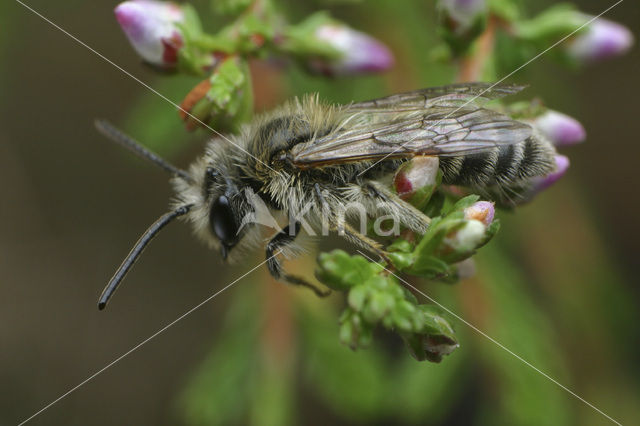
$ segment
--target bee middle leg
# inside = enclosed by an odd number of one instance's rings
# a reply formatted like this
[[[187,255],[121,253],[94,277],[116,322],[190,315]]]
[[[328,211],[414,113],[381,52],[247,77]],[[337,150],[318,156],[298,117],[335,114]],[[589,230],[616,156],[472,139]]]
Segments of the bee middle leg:
[[[326,297],[331,293],[330,290],[323,290],[312,284],[300,277],[289,274],[283,270],[282,266],[277,257],[282,249],[293,242],[300,230],[300,223],[296,222],[292,233],[289,225],[273,236],[267,244],[266,250],[267,266],[271,274],[276,280],[280,280],[290,284],[306,287],[314,291],[319,297]]]

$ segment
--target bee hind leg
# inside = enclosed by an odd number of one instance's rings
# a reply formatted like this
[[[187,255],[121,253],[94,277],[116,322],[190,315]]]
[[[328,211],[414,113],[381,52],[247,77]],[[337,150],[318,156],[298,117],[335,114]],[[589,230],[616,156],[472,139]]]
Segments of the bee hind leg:
[[[389,268],[394,269],[393,264],[389,258],[386,251],[384,250],[384,246],[380,243],[359,232],[350,225],[345,222],[338,231],[338,234],[346,239],[350,242],[368,251],[377,255],[386,263]]]
[[[267,244],[266,250],[267,266],[270,273],[276,280],[283,281],[289,284],[306,287],[310,289],[320,297],[327,297],[331,292],[330,290],[324,290],[312,284],[300,277],[289,274],[283,270],[282,266],[277,257],[285,247],[293,242],[300,230],[300,223],[296,222],[294,229],[292,231],[289,225],[273,236]]]
[[[396,194],[384,185],[375,181],[370,181],[365,184],[364,189],[367,190],[370,198],[381,202],[388,212],[393,214],[403,225],[415,232],[421,234],[425,234],[431,220],[428,216],[407,202],[403,200]]]

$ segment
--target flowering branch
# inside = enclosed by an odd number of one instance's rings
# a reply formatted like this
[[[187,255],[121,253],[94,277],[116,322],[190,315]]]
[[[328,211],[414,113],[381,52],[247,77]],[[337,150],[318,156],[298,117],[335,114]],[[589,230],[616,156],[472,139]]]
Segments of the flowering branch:
[[[393,55],[385,45],[367,34],[355,30],[325,13],[315,13],[292,25],[270,0],[220,0],[215,2],[218,12],[235,16],[232,23],[212,34],[204,32],[197,12],[190,5],[150,0],[132,0],[120,4],[115,11],[116,17],[132,46],[145,62],[159,70],[196,75],[204,78],[183,99],[181,116],[188,130],[197,129],[201,121],[223,131],[235,131],[250,118],[253,108],[252,84],[247,62],[249,58],[267,59],[272,58],[298,65],[308,72],[331,77],[388,70],[394,64]],[[396,173],[390,187],[399,197],[430,217],[429,229],[421,236],[404,229],[399,239],[385,241],[386,265],[370,262],[362,256],[351,256],[340,250],[320,254],[316,277],[332,289],[345,292],[348,305],[340,319],[340,340],[354,349],[370,345],[375,327],[379,325],[400,334],[414,358],[439,362],[459,345],[445,314],[431,305],[420,305],[412,292],[401,284],[394,274],[406,274],[438,282],[453,283],[469,275],[469,263],[476,252],[493,238],[499,229],[494,202],[485,201],[461,188],[444,186],[438,158],[424,157],[406,162]],[[541,51],[587,22],[592,18],[568,5],[555,6],[530,19],[524,18],[515,1],[439,0],[438,5],[440,34],[452,58],[459,64],[458,81],[478,80],[505,65],[512,70],[529,60],[524,56],[533,49]],[[600,18],[569,39],[556,55],[563,63],[586,64],[627,52],[633,42],[631,31],[620,25]],[[582,142],[587,134],[578,120],[547,108],[538,100],[495,106],[496,111],[530,124],[535,132],[559,148]],[[495,193],[495,201],[508,208],[530,199],[566,174],[570,159],[558,153],[555,157],[555,170],[548,175],[529,179],[519,190],[521,198],[508,204]]]
[[[287,59],[299,64],[312,73],[334,76],[384,71],[393,65],[393,56],[386,46],[371,36],[355,30],[325,13],[315,13],[298,24],[290,24],[270,1],[224,1],[216,8],[220,11],[237,15],[236,20],[213,35],[204,32],[197,12],[190,5],[150,0],[135,0],[122,3],[115,10],[116,17],[132,45],[145,62],[160,70],[208,76],[187,95],[182,105],[183,109],[197,118],[180,112],[188,130],[195,130],[203,122],[222,131],[238,131],[239,125],[250,117],[253,103],[247,60],[251,58],[274,58]]]

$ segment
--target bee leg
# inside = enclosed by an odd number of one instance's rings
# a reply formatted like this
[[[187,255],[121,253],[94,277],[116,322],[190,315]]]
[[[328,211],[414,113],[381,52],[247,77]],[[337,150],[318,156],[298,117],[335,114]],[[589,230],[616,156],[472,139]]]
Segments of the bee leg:
[[[369,181],[364,186],[372,198],[376,199],[389,206],[388,209],[391,213],[398,212],[394,214],[403,225],[416,232],[421,234],[425,233],[431,220],[427,215],[403,200],[396,194],[379,182]]]
[[[377,255],[382,258],[389,268],[393,269],[393,264],[387,255],[387,253],[384,249],[383,245],[376,241],[360,233],[349,224],[345,223],[342,226],[343,236],[349,241],[368,251]]]
[[[326,297],[331,293],[330,290],[323,290],[308,282],[303,278],[288,274],[284,271],[280,262],[276,257],[284,247],[293,242],[300,230],[300,223],[296,222],[294,229],[290,230],[289,224],[279,232],[273,236],[267,245],[266,250],[267,265],[270,273],[276,280],[280,280],[293,285],[303,286],[312,289],[319,297]]]
[[[328,206],[328,204],[322,192],[322,190],[319,184],[317,183],[314,184],[314,189],[316,193],[316,195],[321,204],[322,204],[323,208]]]

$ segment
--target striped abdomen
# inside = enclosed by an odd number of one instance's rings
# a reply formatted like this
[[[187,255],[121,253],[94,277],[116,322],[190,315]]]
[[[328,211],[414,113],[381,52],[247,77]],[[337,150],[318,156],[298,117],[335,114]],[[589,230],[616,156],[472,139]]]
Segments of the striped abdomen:
[[[554,159],[555,149],[545,138],[534,135],[524,141],[514,144],[498,146],[492,150],[458,157],[440,157],[440,167],[443,173],[443,184],[456,185],[470,187],[488,187],[496,185],[503,187],[509,187],[525,185],[528,180],[534,177],[547,175],[554,170],[555,164]]]

